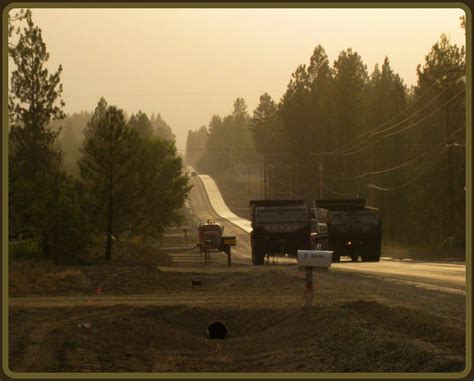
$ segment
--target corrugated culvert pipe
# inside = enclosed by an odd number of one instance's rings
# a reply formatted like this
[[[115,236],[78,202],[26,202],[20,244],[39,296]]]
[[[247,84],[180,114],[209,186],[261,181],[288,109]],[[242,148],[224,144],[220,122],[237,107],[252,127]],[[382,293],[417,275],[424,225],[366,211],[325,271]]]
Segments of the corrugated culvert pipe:
[[[221,322],[217,321],[210,324],[207,329],[207,333],[210,339],[225,339],[227,336],[228,332],[226,326]]]

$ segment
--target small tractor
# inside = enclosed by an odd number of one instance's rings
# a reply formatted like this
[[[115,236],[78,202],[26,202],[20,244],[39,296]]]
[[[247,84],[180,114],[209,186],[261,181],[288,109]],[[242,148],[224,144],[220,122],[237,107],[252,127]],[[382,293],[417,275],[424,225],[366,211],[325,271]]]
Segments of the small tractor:
[[[223,236],[224,226],[217,223],[211,222],[208,220],[207,222],[198,226],[198,242],[196,246],[199,250],[201,257],[203,254],[205,263],[209,263],[209,255],[210,251],[224,252],[228,258],[228,266],[231,267],[231,247],[236,245],[236,236]]]

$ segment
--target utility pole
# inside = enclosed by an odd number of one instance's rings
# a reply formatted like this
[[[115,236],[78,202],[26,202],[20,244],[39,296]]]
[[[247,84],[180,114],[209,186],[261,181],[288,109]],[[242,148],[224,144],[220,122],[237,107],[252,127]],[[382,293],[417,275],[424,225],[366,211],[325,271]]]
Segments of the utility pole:
[[[248,165],[247,169],[248,167],[248,192],[249,202],[251,199],[251,189],[250,174],[250,169]]]
[[[273,168],[270,166],[268,166],[268,179],[267,186],[266,190],[268,198],[271,199],[273,198],[273,194],[271,184],[272,184]]]
[[[323,199],[323,167],[322,156],[319,162],[319,198],[322,199]]]
[[[370,174],[369,179],[368,192],[369,206],[374,207],[375,207],[374,192],[373,186],[374,182],[374,178],[373,174],[374,168],[374,149],[375,151],[374,143],[374,139],[372,138],[370,139],[369,162],[369,168]]]
[[[267,157],[264,153],[263,173],[263,182],[262,189],[263,199],[267,199],[267,180],[268,174],[267,161]]]
[[[447,189],[449,204],[455,203],[454,202],[453,171],[453,140],[450,136],[451,133],[450,122],[449,104],[447,104],[445,111],[445,127],[447,139],[447,170],[447,183],[448,189]],[[448,237],[454,237],[455,233],[455,220],[454,216],[455,208],[451,207],[447,209],[448,218],[446,222],[448,227],[446,231],[448,233]]]
[[[288,167],[289,174],[289,178],[288,189],[289,199],[292,200],[292,192],[293,194],[292,187],[292,176],[291,167],[292,166]]]

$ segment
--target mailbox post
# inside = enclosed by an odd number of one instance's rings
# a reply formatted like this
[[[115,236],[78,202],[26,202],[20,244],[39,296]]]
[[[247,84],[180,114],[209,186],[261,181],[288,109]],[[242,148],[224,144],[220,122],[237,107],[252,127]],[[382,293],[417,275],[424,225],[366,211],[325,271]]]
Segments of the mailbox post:
[[[313,306],[313,269],[320,270],[328,270],[331,264],[333,252],[332,251],[312,250],[298,250],[297,259],[298,266],[300,269],[305,268],[306,278],[304,297],[304,302],[303,307],[306,308]]]

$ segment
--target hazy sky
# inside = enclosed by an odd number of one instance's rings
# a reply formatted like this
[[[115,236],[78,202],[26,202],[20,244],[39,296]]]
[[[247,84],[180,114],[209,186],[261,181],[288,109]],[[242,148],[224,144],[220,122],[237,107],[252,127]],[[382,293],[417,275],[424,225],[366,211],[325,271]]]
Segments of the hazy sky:
[[[394,70],[399,73],[407,85],[416,84],[416,66],[424,61],[425,56],[444,31],[456,45],[465,45],[465,37],[458,18],[465,13],[460,9],[33,9],[34,22],[43,29],[43,37],[50,53],[51,69],[61,64],[64,70],[62,76],[67,113],[94,109],[100,96],[105,96],[108,103],[121,107],[129,114],[142,110],[148,114],[160,113],[171,126],[177,137],[178,148],[184,149],[187,131],[207,124],[213,114],[225,115],[231,112],[233,102],[238,95],[247,101],[249,112],[253,112],[262,93],[268,92],[277,102],[283,94],[293,72],[299,64],[307,63],[315,46],[320,44],[324,47],[332,65],[340,51],[350,47],[360,54],[370,73],[376,63],[381,63],[387,54]]]

